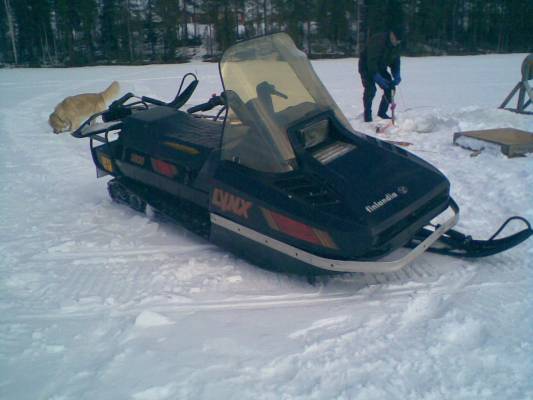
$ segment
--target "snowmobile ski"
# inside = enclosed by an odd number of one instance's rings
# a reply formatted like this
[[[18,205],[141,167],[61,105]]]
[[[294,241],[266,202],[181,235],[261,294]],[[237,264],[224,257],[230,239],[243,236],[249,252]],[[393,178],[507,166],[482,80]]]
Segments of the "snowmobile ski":
[[[428,251],[445,255],[469,258],[477,258],[490,256],[507,250],[519,244],[529,238],[533,233],[530,223],[522,217],[515,216],[508,219],[502,225],[488,240],[477,240],[456,230],[452,229],[448,230],[433,246],[428,249]],[[496,238],[507,225],[514,220],[518,220],[524,223],[526,227],[515,233],[506,237],[498,239]],[[424,240],[432,232],[423,229],[416,234],[411,245],[414,246],[422,240]]]

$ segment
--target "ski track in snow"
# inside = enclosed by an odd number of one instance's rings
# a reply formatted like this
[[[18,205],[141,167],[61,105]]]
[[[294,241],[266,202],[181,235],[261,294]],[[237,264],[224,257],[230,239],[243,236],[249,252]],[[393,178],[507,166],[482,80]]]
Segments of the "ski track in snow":
[[[221,88],[215,64],[192,63],[162,66],[0,70],[0,123],[0,256],[0,399],[14,399],[252,399],[533,399],[532,287],[533,249],[530,241],[506,253],[479,260],[462,260],[427,254],[403,270],[393,274],[349,274],[319,278],[312,286],[304,278],[273,273],[250,265],[167,221],[141,215],[109,201],[104,180],[96,180],[87,142],[64,135],[53,135],[46,121],[55,104],[70,94],[103,90],[114,78],[120,82],[123,90],[165,99],[173,99],[180,75],[193,70],[202,81],[189,104],[199,103]],[[515,84],[523,55],[403,59],[404,80],[397,96],[399,125],[380,138],[413,142],[409,149],[435,165],[451,179],[452,193],[462,209],[459,229],[486,239],[508,216],[520,214],[533,221],[533,157],[510,160],[489,148],[476,157],[451,143],[454,131],[509,126],[533,132],[533,118],[495,109]],[[314,61],[315,68],[355,129],[374,135],[372,126],[361,121],[361,89],[354,59]]]

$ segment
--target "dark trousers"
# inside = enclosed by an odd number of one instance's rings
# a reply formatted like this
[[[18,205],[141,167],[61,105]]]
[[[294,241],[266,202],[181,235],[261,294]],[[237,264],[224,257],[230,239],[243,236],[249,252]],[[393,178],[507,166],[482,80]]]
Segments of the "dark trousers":
[[[371,119],[372,111],[372,102],[376,93],[376,85],[373,76],[369,76],[365,67],[366,61],[362,58],[359,59],[359,71],[364,89],[363,98],[363,102],[365,113],[365,120]],[[378,113],[378,115],[382,115],[387,112],[392,96],[391,90],[388,89],[383,91]],[[380,73],[385,79],[392,80],[391,75],[386,71],[380,71]]]

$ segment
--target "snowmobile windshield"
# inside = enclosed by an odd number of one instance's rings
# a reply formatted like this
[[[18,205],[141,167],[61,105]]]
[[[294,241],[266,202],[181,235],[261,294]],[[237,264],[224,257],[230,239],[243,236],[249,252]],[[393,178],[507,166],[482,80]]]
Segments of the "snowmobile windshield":
[[[220,70],[225,92],[228,111],[223,135],[221,157],[226,160],[234,161],[253,169],[268,172],[286,172],[296,168],[295,155],[287,134],[287,128],[295,122],[328,110],[333,111],[339,121],[351,130],[350,125],[317,76],[305,54],[299,50],[287,34],[279,33],[242,42],[227,49],[220,62]]]

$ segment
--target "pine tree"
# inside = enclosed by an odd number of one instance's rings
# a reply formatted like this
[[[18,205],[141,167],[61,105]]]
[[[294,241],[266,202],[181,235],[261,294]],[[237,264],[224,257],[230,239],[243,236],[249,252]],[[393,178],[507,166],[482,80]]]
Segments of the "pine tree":
[[[119,36],[116,21],[118,21],[118,11],[117,0],[102,0],[101,27],[100,45],[104,56],[109,60],[116,59],[119,51],[118,36]]]
[[[15,34],[15,29],[13,19],[14,18],[10,0],[3,0],[3,4],[0,8],[0,27],[2,27],[2,32],[0,32],[0,37],[3,46],[0,50],[4,53],[5,60],[10,60],[10,59],[7,55],[9,52],[8,48],[10,47],[12,54],[11,60],[15,63],[13,64],[18,64],[18,53],[16,45]],[[4,33],[8,37],[4,37]],[[10,42],[10,46],[8,45],[8,41]],[[4,41],[3,39],[7,39]]]
[[[502,40],[505,45],[505,51],[514,51],[533,52],[533,31],[531,28],[531,21],[533,21],[533,5],[530,0],[509,0],[507,1],[503,1],[505,13],[504,16],[504,34],[502,31],[503,38]]]
[[[181,0],[182,4],[181,17],[181,41],[183,46],[186,46],[188,42],[188,25],[187,27],[188,20],[188,16],[187,9],[188,1],[186,0]]]
[[[156,60],[156,46],[158,39],[156,28],[155,15],[155,0],[148,0],[146,4],[146,15],[143,28],[144,34],[144,38],[145,43],[148,43],[150,51],[150,58],[152,61]]]
[[[224,50],[240,38],[277,31],[287,31],[299,47],[311,54],[312,50],[354,54],[353,44],[361,45],[369,35],[398,26],[406,27],[403,47],[411,54],[442,54],[450,52],[481,51],[531,51],[533,47],[533,31],[530,27],[533,16],[533,2],[529,0],[450,0],[439,2],[429,0],[148,0],[1,0],[0,9],[0,62],[40,64],[62,63],[68,65],[82,65],[93,62],[97,57],[132,62],[142,59],[148,54],[151,60],[175,61],[179,43],[187,46],[190,38],[187,25],[192,13],[195,40],[202,40],[210,55]],[[198,22],[206,26],[204,33],[197,31]]]
[[[215,34],[220,6],[218,0],[203,0],[201,7],[202,11],[206,17],[206,21],[208,33],[207,37],[204,37],[206,48],[207,46],[208,56],[213,57],[215,53],[216,43]]]
[[[234,43],[235,43],[237,37],[236,32],[236,20],[235,13],[232,2],[229,0],[218,0],[221,4],[220,11],[215,28],[217,41],[222,51],[223,51]]]
[[[321,38],[327,39],[330,45],[330,50],[338,51],[342,47],[347,48],[351,46],[351,34],[350,19],[352,19],[355,13],[354,4],[352,0],[338,0],[333,2],[326,0],[318,0],[316,18],[318,26],[318,32]]]
[[[308,53],[310,52],[310,22],[314,15],[314,0],[272,0],[272,5],[273,13],[271,20],[274,24],[274,30],[285,30],[300,48],[305,48]]]
[[[119,46],[120,51],[119,52],[120,59],[132,62],[134,60],[133,37],[133,32],[134,18],[130,0],[120,0],[118,10],[119,26],[118,30]]]
[[[54,9],[57,26],[56,39],[58,43],[57,56],[61,62],[71,66],[78,65],[85,65],[93,59],[92,31],[94,30],[95,21],[90,19],[95,17],[95,10],[91,11],[91,7],[96,7],[88,0],[79,0],[79,4],[68,0],[56,0]]]
[[[168,62],[176,60],[176,51],[178,43],[178,34],[177,27],[179,23],[179,17],[180,11],[179,4],[179,0],[156,0],[156,10],[161,19],[161,25],[163,45],[163,60]]]
[[[50,5],[48,0],[19,0],[12,3],[14,15],[16,22],[16,33],[21,61],[33,64],[40,64],[48,62],[47,56],[49,53],[48,38],[51,37],[50,16]]]
[[[95,57],[95,49],[96,25],[98,14],[97,4],[95,0],[78,0],[77,10],[78,10],[80,24],[79,29],[82,34],[82,41],[85,55],[88,62],[93,62]]]

